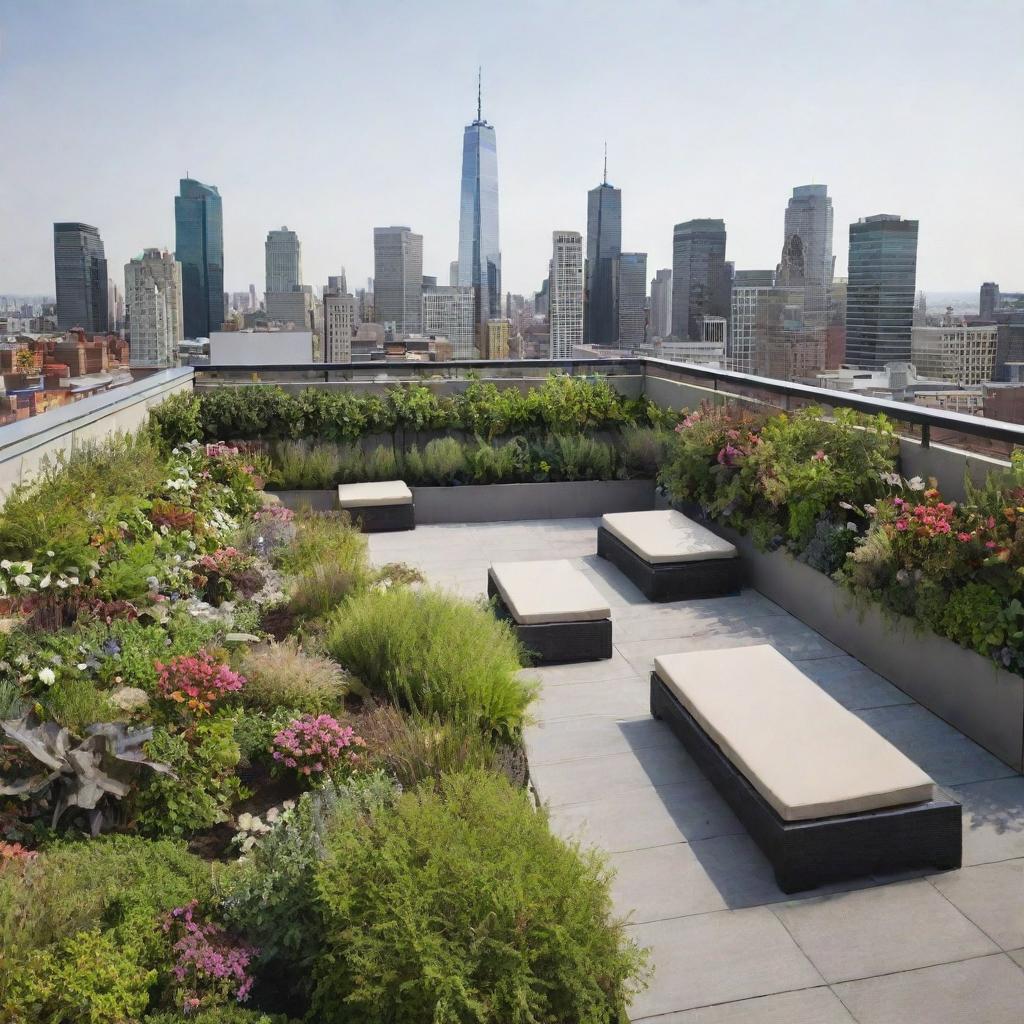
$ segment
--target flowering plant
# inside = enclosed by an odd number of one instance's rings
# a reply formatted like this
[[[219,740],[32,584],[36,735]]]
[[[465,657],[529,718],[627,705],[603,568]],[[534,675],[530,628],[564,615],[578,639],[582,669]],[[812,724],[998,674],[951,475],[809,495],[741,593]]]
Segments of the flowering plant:
[[[275,735],[272,742],[273,759],[284,767],[296,770],[302,776],[321,775],[343,764],[353,767],[361,761],[361,754],[350,747],[365,748],[365,741],[354,733],[352,727],[342,725],[328,713],[315,716],[306,714],[292,721]]]
[[[254,980],[249,971],[250,963],[260,951],[255,947],[233,940],[221,925],[203,921],[196,916],[197,901],[193,900],[184,906],[172,909],[163,919],[163,931],[174,939],[173,950],[176,957],[172,972],[183,1014],[189,1015],[199,1010],[220,1004],[232,997],[240,1003],[248,999]]]
[[[246,682],[245,678],[214,658],[204,649],[193,655],[184,655],[173,658],[166,664],[157,661],[154,666],[158,676],[158,689],[165,698],[185,705],[190,712],[197,716],[210,714],[212,705],[227,695],[242,689]]]

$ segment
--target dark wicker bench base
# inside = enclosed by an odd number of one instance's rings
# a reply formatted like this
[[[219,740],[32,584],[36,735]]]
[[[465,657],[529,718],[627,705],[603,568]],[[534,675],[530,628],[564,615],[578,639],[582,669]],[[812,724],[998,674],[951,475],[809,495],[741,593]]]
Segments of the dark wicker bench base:
[[[502,599],[489,570],[488,575],[488,596],[493,599],[496,615],[512,624],[525,648],[534,655],[536,665],[602,660],[612,658],[612,624],[610,619],[540,624],[521,624],[516,621]]]
[[[741,564],[738,558],[715,559],[676,563],[649,563],[602,526],[598,528],[597,553],[620,569],[641,591],[651,601],[660,602],[725,596],[739,593],[741,586]]]
[[[342,509],[348,512],[353,522],[365,533],[402,531],[415,529],[415,515],[413,502],[405,504],[357,507]]]
[[[951,869],[961,867],[961,809],[958,803],[942,795],[929,802],[856,814],[794,822],[784,821],[725,756],[654,671],[651,676],[651,714],[665,721],[740,819],[772,865],[779,887],[788,894],[832,882],[870,874],[922,868]]]

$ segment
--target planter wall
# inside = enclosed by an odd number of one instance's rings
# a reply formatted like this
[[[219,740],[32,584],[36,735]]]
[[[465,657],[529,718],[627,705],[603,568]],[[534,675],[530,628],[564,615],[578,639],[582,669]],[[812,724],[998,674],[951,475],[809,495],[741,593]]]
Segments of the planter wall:
[[[999,669],[991,660],[932,633],[906,617],[893,615],[874,604],[864,606],[828,577],[782,551],[760,552],[749,538],[719,528],[740,550],[750,585],[886,679],[1019,772],[1024,770],[1024,678]]]
[[[654,507],[655,497],[654,482],[649,480],[593,481],[475,485],[448,487],[412,487],[417,525],[463,522],[490,522],[587,517],[594,517],[613,512],[648,510]],[[284,490],[275,492],[284,506],[297,510],[305,506],[320,511],[335,509],[336,505],[336,490]]]

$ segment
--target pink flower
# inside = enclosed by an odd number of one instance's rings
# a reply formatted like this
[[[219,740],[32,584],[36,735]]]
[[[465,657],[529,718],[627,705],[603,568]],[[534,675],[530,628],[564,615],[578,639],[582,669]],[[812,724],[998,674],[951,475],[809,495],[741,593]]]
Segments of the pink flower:
[[[962,542],[966,543],[972,540],[972,534],[964,532],[957,533],[957,539]]]
[[[901,519],[896,522],[896,526],[897,530],[902,531],[906,531],[908,527],[907,521]]]
[[[818,449],[812,456],[812,460],[817,461],[824,461],[828,458],[825,453],[822,449]]]

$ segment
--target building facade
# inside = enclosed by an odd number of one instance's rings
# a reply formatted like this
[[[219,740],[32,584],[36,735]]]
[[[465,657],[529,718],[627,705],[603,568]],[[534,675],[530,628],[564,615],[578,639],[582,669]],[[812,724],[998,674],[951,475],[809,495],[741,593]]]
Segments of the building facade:
[[[486,358],[493,360],[510,358],[510,323],[507,318],[489,320],[487,327],[488,331],[487,339]]]
[[[498,183],[495,128],[483,119],[479,90],[477,118],[464,128],[462,168],[461,172],[458,269],[458,286],[474,288],[475,320],[481,337],[485,337],[487,320],[501,316],[501,260],[499,235]]]
[[[374,228],[374,257],[375,261],[374,310],[375,321],[383,324],[392,323],[400,334],[421,333],[422,326],[423,239],[421,235],[413,233],[410,228],[401,226]]]
[[[162,368],[176,366],[178,362],[178,345],[184,339],[181,266],[170,253],[151,247],[125,265],[125,297],[130,326],[130,364],[134,367]]]
[[[584,300],[583,243],[582,235],[576,231],[555,230],[553,234],[553,253],[550,272],[549,297],[549,357],[556,359],[572,358],[574,349],[583,344]]]
[[[701,321],[704,315],[728,317],[730,284],[728,268],[725,261],[726,235],[724,221],[719,219],[697,219],[675,225],[673,239],[672,302],[672,335],[679,340],[701,340]]]
[[[667,337],[671,334],[672,296],[672,272],[670,268],[664,268],[657,271],[650,284],[650,310],[649,337],[653,341]]]
[[[914,327],[912,331],[911,360],[921,377],[936,380],[942,380],[965,386],[977,385],[994,381],[998,334],[997,325],[968,326],[961,324],[932,327]]]
[[[265,244],[266,290],[268,294],[274,292],[278,293],[289,292],[302,283],[301,244],[296,232],[290,230],[285,226],[277,230],[269,230]]]
[[[992,320],[1000,304],[1000,292],[998,283],[992,282],[986,282],[981,285],[979,297],[979,317],[984,320]]]
[[[615,261],[615,288],[614,305],[617,311],[618,320],[616,333],[617,347],[638,353],[645,340],[647,321],[646,291],[647,253],[621,253]]]
[[[847,295],[845,355],[846,364],[870,370],[881,370],[886,363],[910,361],[913,311],[916,288],[916,267],[918,223],[894,215],[882,214],[864,218],[850,226]]]
[[[776,276],[781,286],[804,286],[805,296],[803,305],[805,329],[824,332],[828,319],[830,290],[834,273],[832,200],[827,193],[827,186],[811,184],[794,188],[785,213],[783,252]]]
[[[588,345],[613,346],[617,343],[619,334],[619,319],[616,301],[617,295],[616,262],[621,252],[621,190],[613,187],[606,180],[588,192],[588,210],[585,276],[585,341]]]
[[[427,336],[441,336],[449,340],[452,348],[452,359],[472,359],[478,357],[478,330],[475,318],[475,293],[473,287],[449,286],[423,290],[422,296],[422,333]]]
[[[356,301],[354,296],[328,287],[323,296],[324,361],[328,363],[349,363],[352,358],[352,341],[357,326]]]
[[[186,338],[208,337],[212,331],[220,329],[223,319],[224,253],[222,203],[217,189],[193,179],[180,179],[179,195],[175,199],[175,258],[181,265],[182,280],[183,330]]]
[[[90,333],[103,333],[109,329],[108,288],[107,264],[103,243],[96,227],[78,222],[60,222],[54,224],[54,255],[57,327],[63,330],[79,327]]]
[[[754,373],[759,354],[767,344],[769,298],[775,283],[775,273],[771,270],[738,270],[734,275],[730,307],[730,326],[726,354],[728,368],[737,372]]]

